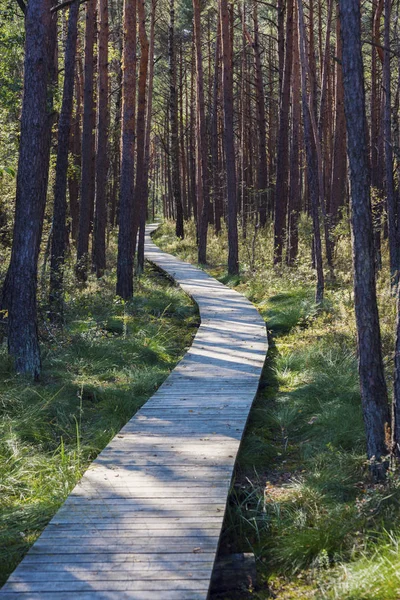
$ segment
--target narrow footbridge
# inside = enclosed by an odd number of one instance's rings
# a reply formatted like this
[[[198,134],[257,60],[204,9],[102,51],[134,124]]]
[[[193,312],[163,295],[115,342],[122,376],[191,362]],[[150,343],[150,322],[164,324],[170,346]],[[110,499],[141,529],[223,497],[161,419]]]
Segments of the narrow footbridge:
[[[96,459],[0,592],[0,600],[20,599],[25,600],[203,600],[207,598],[236,457],[252,403],[256,393],[267,350],[266,325],[253,305],[241,295],[218,282],[199,269],[159,250],[148,237],[155,226],[148,226],[146,240],[146,257],[170,275],[198,304],[202,323],[190,350],[153,397],[136,414]]]

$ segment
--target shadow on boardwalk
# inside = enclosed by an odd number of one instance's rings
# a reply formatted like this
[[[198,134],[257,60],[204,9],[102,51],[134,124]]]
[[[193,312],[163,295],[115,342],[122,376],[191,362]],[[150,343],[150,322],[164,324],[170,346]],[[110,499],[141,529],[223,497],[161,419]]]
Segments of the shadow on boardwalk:
[[[148,234],[146,241],[146,257],[169,274],[198,304],[202,322],[192,346],[184,358],[156,393],[100,454],[9,580],[0,593],[0,599],[24,598],[79,599],[113,599],[160,600],[195,600],[207,597],[236,456],[252,403],[256,393],[267,350],[267,339],[265,323],[254,307],[243,296],[219,283],[200,270],[160,251],[151,241]]]

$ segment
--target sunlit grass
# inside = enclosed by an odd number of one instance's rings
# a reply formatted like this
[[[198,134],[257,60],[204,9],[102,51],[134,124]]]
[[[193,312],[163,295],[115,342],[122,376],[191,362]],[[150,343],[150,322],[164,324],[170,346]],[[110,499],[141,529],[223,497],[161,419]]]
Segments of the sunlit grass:
[[[114,276],[110,274],[100,281],[91,278],[86,288],[77,289],[71,276],[67,280],[68,291],[65,310],[65,328],[61,331],[42,320],[41,329],[43,360],[43,375],[40,383],[34,385],[14,375],[3,346],[0,357],[0,582],[4,581],[32,544],[90,463],[109,441],[154,392],[174,367],[192,341],[198,319],[197,310],[187,296],[154,269],[147,267],[143,276],[136,283],[133,301],[126,303],[116,298]]]
[[[211,274],[245,294],[256,304],[266,321],[270,336],[270,347],[258,395],[253,408],[238,460],[235,483],[230,498],[222,547],[227,551],[250,551],[255,553],[261,582],[278,600],[313,599],[392,599],[400,597],[398,535],[396,525],[400,518],[400,487],[397,474],[391,475],[386,485],[374,485],[370,482],[365,456],[365,438],[358,379],[350,239],[347,233],[341,233],[336,248],[336,280],[327,284],[324,306],[318,311],[314,304],[315,275],[310,265],[311,239],[307,220],[302,219],[300,253],[295,268],[273,266],[271,229],[257,233],[255,252],[251,257],[251,238],[240,242],[241,276],[233,282],[226,275],[227,244],[225,232],[218,238],[210,233],[208,251],[209,263],[206,267]],[[390,387],[394,339],[395,305],[388,281],[387,248],[383,254],[384,265],[377,284],[384,357]],[[166,223],[157,235],[161,247],[196,263],[194,225],[189,224],[187,240],[176,241],[170,224]],[[250,596],[261,599],[270,597],[269,592],[260,590]]]

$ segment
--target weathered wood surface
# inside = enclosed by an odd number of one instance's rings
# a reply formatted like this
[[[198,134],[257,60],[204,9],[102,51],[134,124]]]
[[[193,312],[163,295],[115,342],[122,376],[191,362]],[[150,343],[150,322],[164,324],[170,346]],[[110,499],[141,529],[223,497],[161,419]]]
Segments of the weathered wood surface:
[[[202,323],[190,350],[155,394],[100,454],[0,592],[1,600],[23,599],[86,600],[203,600],[207,598],[236,456],[252,403],[256,393],[267,349],[266,325],[253,305],[241,295],[218,282],[199,269],[162,252],[151,241],[149,235],[155,226],[149,226],[146,238],[146,257],[171,276],[198,304]]]

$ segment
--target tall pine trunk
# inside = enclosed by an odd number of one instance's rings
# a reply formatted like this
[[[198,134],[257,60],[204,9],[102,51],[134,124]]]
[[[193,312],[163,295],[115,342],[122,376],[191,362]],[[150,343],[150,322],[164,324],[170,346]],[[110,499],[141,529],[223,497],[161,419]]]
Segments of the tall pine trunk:
[[[152,129],[152,113],[153,101],[154,79],[154,63],[155,41],[155,30],[156,16],[157,0],[152,0],[151,3],[150,30],[149,52],[148,75],[147,108],[145,146],[144,171],[144,187],[145,205],[148,206],[149,192],[149,182],[150,160],[150,145]]]
[[[298,0],[298,17],[301,71],[302,97],[303,120],[304,132],[304,143],[306,152],[307,168],[307,179],[311,205],[311,213],[312,217],[314,238],[313,253],[317,275],[317,280],[315,300],[317,305],[322,303],[324,295],[324,278],[319,215],[320,182],[318,176],[318,163],[316,149],[316,144],[318,141],[313,130],[312,118],[313,106],[313,96],[311,92],[309,99],[307,91],[307,73],[310,73],[306,51],[306,42],[304,16],[302,0]],[[312,82],[308,81],[311,87]]]
[[[53,117],[50,88],[54,57],[56,19],[50,12],[52,4],[50,0],[30,0],[27,6],[25,18],[25,32],[24,88],[22,107],[20,145],[18,168],[14,227],[11,260],[5,286],[5,293],[8,311],[8,349],[15,362],[15,367],[18,372],[38,378],[41,370],[41,363],[37,323],[37,269],[47,191],[49,166],[51,131]]]
[[[400,253],[399,244],[398,221],[398,209],[394,187],[393,162],[391,102],[391,66],[390,61],[391,57],[390,44],[391,0],[384,0],[384,52],[383,75],[384,101],[383,121],[384,137],[385,159],[385,176],[387,207],[389,242],[390,268],[393,289],[396,289],[399,279],[399,257]]]
[[[67,205],[67,197],[68,158],[73,104],[75,69],[75,62],[77,43],[77,30],[79,11],[79,0],[74,0],[70,7],[67,38],[65,50],[63,95],[58,127],[57,159],[54,192],[54,200],[50,263],[51,267],[49,299],[50,307],[50,317],[54,320],[61,320],[63,312],[63,272],[68,233],[66,227]]]
[[[374,217],[373,221],[374,225],[374,240],[377,266],[380,270],[382,264],[381,249],[381,240],[383,216],[383,195],[384,161],[381,150],[382,146],[381,142],[382,132],[381,105],[381,79],[379,66],[384,60],[383,51],[381,47],[381,37],[380,33],[381,23],[381,19],[384,7],[384,0],[373,0],[372,5],[373,10],[372,29],[372,34],[373,40],[371,62],[371,116],[370,120],[371,124],[370,136],[371,158],[371,185],[373,189],[374,199]]]
[[[376,295],[374,247],[370,189],[370,169],[367,140],[365,97],[361,43],[361,28],[360,5],[359,0],[339,0],[343,51],[343,66],[348,155],[350,168],[354,278],[355,306],[358,340],[359,368],[361,394],[367,441],[367,451],[373,475],[378,479],[382,473],[383,467],[379,462],[388,452],[385,443],[385,435],[390,419],[386,386],[383,366],[379,320]]]
[[[89,241],[94,200],[94,157],[93,153],[94,143],[95,112],[94,97],[94,49],[96,33],[96,6],[94,0],[87,0],[86,9],[85,52],[84,75],[84,94],[81,167],[81,196],[77,253],[76,276],[81,281],[86,281],[88,275]]]
[[[298,231],[298,225],[301,207],[301,190],[300,169],[301,165],[300,150],[301,97],[301,84],[300,69],[299,48],[297,20],[297,9],[294,13],[293,44],[292,87],[292,129],[290,159],[290,178],[289,199],[287,263],[293,266],[298,254],[298,244],[299,240]]]
[[[208,150],[205,107],[204,96],[204,88],[203,61],[201,43],[201,29],[200,0],[193,0],[196,62],[197,98],[197,107],[198,129],[197,142],[199,146],[198,158],[200,162],[199,167],[199,180],[198,185],[201,189],[202,205],[198,230],[198,262],[204,265],[207,261],[207,237],[209,217],[210,200],[209,195]]]
[[[98,54],[98,75],[97,100],[98,104],[97,117],[96,162],[95,195],[95,209],[93,251],[93,266],[97,277],[102,277],[106,267],[106,243],[107,209],[108,155],[109,111],[108,45],[109,39],[108,0],[99,0],[99,31]]]
[[[123,31],[123,82],[121,137],[121,171],[119,217],[118,253],[117,266],[117,280],[116,293],[125,300],[130,298],[133,294],[133,219],[134,197],[135,119],[136,97],[136,0],[124,0]]]
[[[233,91],[233,66],[232,62],[233,54],[233,41],[231,35],[230,18],[227,0],[220,0],[220,10],[223,64],[223,95],[224,117],[224,139],[226,170],[227,198],[228,236],[228,273],[233,276],[239,273],[238,242],[237,217],[237,198],[235,161],[234,130]]]
[[[168,50],[169,58],[169,82],[170,90],[169,103],[170,125],[170,147],[172,174],[172,190],[176,214],[176,234],[178,238],[183,239],[184,235],[183,211],[181,193],[180,175],[179,152],[178,117],[178,112],[176,82],[176,66],[175,43],[175,0],[170,0],[169,46]]]
[[[340,214],[340,208],[345,205],[346,189],[346,180],[347,176],[346,169],[347,165],[346,154],[346,128],[344,106],[343,74],[341,60],[342,62],[342,47],[339,10],[338,8],[336,28],[336,87],[334,109],[335,121],[332,166],[332,172],[330,186],[329,219],[330,223],[331,237],[333,228],[337,225]]]
[[[289,141],[290,91],[292,64],[293,42],[293,0],[288,0],[287,5],[285,57],[283,79],[280,101],[279,120],[278,146],[277,151],[277,170],[275,204],[274,243],[274,263],[279,264],[282,260],[283,249],[286,224],[288,193],[289,167]]]
[[[149,44],[146,32],[145,24],[146,20],[144,0],[137,0],[140,45],[141,51],[139,70],[138,101],[137,116],[137,162],[136,177],[135,198],[138,215],[136,215],[139,235],[138,244],[138,258],[137,262],[138,272],[141,273],[144,268],[144,250],[145,232],[147,201],[144,188],[145,184],[145,147],[146,125],[146,88],[149,54]]]
[[[257,189],[257,192],[259,205],[260,225],[265,226],[267,218],[268,177],[267,157],[266,146],[266,129],[265,98],[262,65],[261,58],[261,51],[259,37],[259,31],[257,2],[255,0],[253,10],[254,36],[253,45],[255,68],[256,107],[257,113],[258,141]]]
[[[213,82],[212,108],[211,131],[211,148],[212,170],[212,190],[214,214],[214,219],[215,233],[218,235],[221,231],[221,221],[223,214],[223,210],[220,186],[219,144],[218,126],[219,120],[219,94],[220,72],[221,37],[220,14],[218,14],[217,21],[217,28],[215,46],[214,71]]]

